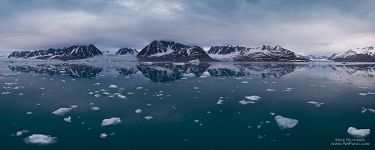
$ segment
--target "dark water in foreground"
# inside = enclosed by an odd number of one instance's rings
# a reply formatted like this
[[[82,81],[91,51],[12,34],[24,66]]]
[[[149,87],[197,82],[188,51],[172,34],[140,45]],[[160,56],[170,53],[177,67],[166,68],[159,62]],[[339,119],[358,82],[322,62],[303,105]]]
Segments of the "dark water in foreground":
[[[87,64],[83,63],[67,64],[17,63],[1,62],[0,67],[0,129],[1,149],[137,149],[212,149],[216,150],[227,149],[312,149],[375,149],[375,137],[373,132],[375,125],[375,109],[375,64],[301,63],[303,64],[271,63],[245,63],[241,64],[223,63],[192,65],[188,64],[158,63],[107,63]],[[334,146],[338,139],[355,139],[346,132],[349,127],[371,129],[371,133],[362,142],[368,146]],[[43,134],[55,137],[56,142],[48,145],[27,144],[24,139],[33,134]],[[279,125],[275,119],[277,115],[291,119],[295,126],[287,128]],[[102,127],[102,121],[112,117],[121,118],[121,123]],[[61,116],[51,113],[60,108],[69,108],[73,105],[77,106]],[[16,131],[28,130],[22,134],[16,135]],[[106,138],[99,137],[103,133],[108,134]],[[70,115],[71,122],[64,121]]]

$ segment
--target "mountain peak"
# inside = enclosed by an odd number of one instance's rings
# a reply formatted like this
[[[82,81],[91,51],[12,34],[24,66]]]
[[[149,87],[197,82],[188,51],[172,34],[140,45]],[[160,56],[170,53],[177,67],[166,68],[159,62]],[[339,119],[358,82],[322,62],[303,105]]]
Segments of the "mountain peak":
[[[9,58],[26,58],[47,59],[56,59],[65,60],[82,59],[92,57],[99,55],[102,55],[102,52],[97,48],[93,45],[91,44],[89,45],[74,45],[69,47],[54,49],[55,48],[50,48],[45,50],[27,51],[16,51],[11,53],[8,57]]]
[[[138,54],[138,51],[136,49],[126,48],[123,48],[119,49],[116,53],[116,55],[133,55]]]
[[[153,61],[187,61],[195,59],[200,59],[198,60],[205,61],[212,60],[207,54],[204,50],[204,49],[198,46],[190,46],[179,43],[178,43],[171,41],[155,41],[157,40],[153,41],[140,51],[137,56],[140,60]]]

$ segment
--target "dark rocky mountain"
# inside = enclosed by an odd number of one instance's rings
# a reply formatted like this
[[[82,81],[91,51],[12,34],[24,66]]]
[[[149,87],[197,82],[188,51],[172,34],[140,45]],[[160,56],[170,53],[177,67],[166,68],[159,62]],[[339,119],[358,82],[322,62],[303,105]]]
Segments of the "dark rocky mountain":
[[[134,55],[138,54],[137,50],[136,49],[126,48],[123,48],[119,49],[116,53],[116,55]]]
[[[168,41],[153,41],[140,51],[137,56],[140,61],[187,61],[199,59],[197,60],[202,61],[210,61],[214,60],[204,51],[204,49],[198,46],[189,46],[174,42]]]
[[[46,50],[26,51],[16,51],[11,53],[8,57],[9,58],[26,58],[47,59],[51,59],[68,60],[83,59],[92,57],[100,55],[102,55],[102,52],[97,48],[93,45],[89,44],[91,45],[76,45],[69,47],[55,49],[51,48]]]
[[[339,62],[343,61],[344,62],[375,62],[375,51],[374,47],[367,47],[360,49],[358,48],[354,50],[353,49],[349,50],[344,53],[340,54],[334,54],[327,59]]]
[[[208,53],[212,58],[220,60],[241,61],[255,62],[258,61],[309,61],[308,59],[302,56],[296,54],[290,50],[283,48],[279,45],[275,46],[263,45],[264,46],[253,48],[249,48],[238,46],[213,46],[208,52]]]

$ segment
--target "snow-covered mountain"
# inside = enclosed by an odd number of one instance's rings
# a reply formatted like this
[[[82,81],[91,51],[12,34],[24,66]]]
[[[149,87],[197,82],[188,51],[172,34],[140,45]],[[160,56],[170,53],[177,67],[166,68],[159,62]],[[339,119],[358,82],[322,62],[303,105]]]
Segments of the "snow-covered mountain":
[[[329,60],[338,61],[355,62],[375,62],[375,50],[373,46],[368,47],[353,49],[355,50],[351,49],[341,54],[334,54],[328,58]]]
[[[123,48],[119,49],[116,53],[116,55],[137,55],[138,53],[139,52],[135,49],[127,48]]]
[[[262,45],[264,46],[254,48],[250,48],[238,46],[213,46],[208,52],[209,56],[213,58],[213,59],[227,61],[251,61],[249,62],[258,61],[309,61],[304,56],[298,55],[293,52],[278,45],[276,46]]]
[[[62,48],[56,49],[51,48],[46,50],[26,51],[16,51],[11,53],[8,57],[9,58],[28,58],[45,59],[49,59],[70,60],[83,59],[101,55],[102,55],[102,52],[97,48],[93,45],[92,44],[88,45],[76,45],[69,47]]]
[[[204,51],[204,49],[198,46],[189,46],[174,42],[168,41],[153,41],[140,51],[137,56],[140,61],[187,61],[199,59],[197,60],[202,61],[210,61],[214,60]]]

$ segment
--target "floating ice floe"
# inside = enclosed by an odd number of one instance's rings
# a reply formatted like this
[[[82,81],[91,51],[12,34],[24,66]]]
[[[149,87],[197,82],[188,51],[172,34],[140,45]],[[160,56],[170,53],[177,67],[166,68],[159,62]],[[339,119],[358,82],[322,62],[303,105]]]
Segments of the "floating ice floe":
[[[136,108],[135,113],[141,113],[142,111],[142,109],[137,109]]]
[[[257,100],[261,99],[261,97],[256,95],[251,95],[253,96],[245,96],[245,98],[251,101],[259,101]]]
[[[266,91],[270,92],[277,91],[275,89],[266,89]]]
[[[375,92],[367,92],[368,95],[375,95]]]
[[[37,134],[33,134],[28,137],[24,139],[25,143],[30,144],[47,145],[52,144],[56,142],[57,142],[57,138],[55,137],[50,136],[50,135]]]
[[[275,116],[274,118],[276,121],[278,125],[281,129],[287,129],[295,127],[298,123],[298,120],[284,117],[279,115]]]
[[[243,81],[240,83],[245,84],[250,83],[247,81]]]
[[[325,103],[322,103],[314,101],[308,101],[307,103],[315,105],[315,107],[319,107]]]
[[[100,139],[101,137],[103,139],[108,137],[109,136],[105,133],[101,133],[100,135]]]
[[[26,112],[27,115],[29,115],[33,114],[33,112]]]
[[[53,112],[51,112],[55,115],[62,116],[71,111],[73,108],[60,108],[58,109]]]
[[[367,108],[363,107],[362,108],[361,113],[365,113],[367,110]]]
[[[284,91],[283,89],[284,92],[289,92],[293,90],[293,88],[291,88],[287,87]]]
[[[113,84],[108,87],[110,88],[116,88],[119,87]]]
[[[151,116],[145,116],[144,118],[147,120],[153,119],[153,117]]]
[[[143,89],[143,87],[136,87],[136,89],[141,90],[139,89]]]
[[[362,107],[361,113],[365,113],[367,111],[371,111],[369,112],[375,113],[375,109]]]
[[[116,117],[111,117],[113,118],[105,119],[103,120],[101,125],[104,126],[106,126],[118,124],[122,122],[120,118]]]
[[[96,106],[92,107],[91,106],[91,110],[98,111],[96,110],[100,110],[100,107],[94,107]]]
[[[220,105],[224,103],[224,100],[220,99],[219,99],[216,104]]]
[[[243,105],[244,105],[256,103],[254,101],[242,100],[238,102]]]
[[[274,116],[275,114],[276,113],[270,112],[270,115]]]
[[[357,94],[361,96],[365,96],[369,93],[359,93]]]
[[[120,94],[116,96],[118,96],[118,97],[122,99],[126,99],[126,96]]]
[[[30,132],[27,130],[20,130],[22,131],[17,131],[16,134],[16,136],[22,136],[24,134]]]
[[[370,134],[370,129],[357,129],[354,127],[350,127],[347,129],[347,133],[356,138],[364,138]]]
[[[71,123],[71,117],[70,116],[66,118],[64,118],[64,121]]]

